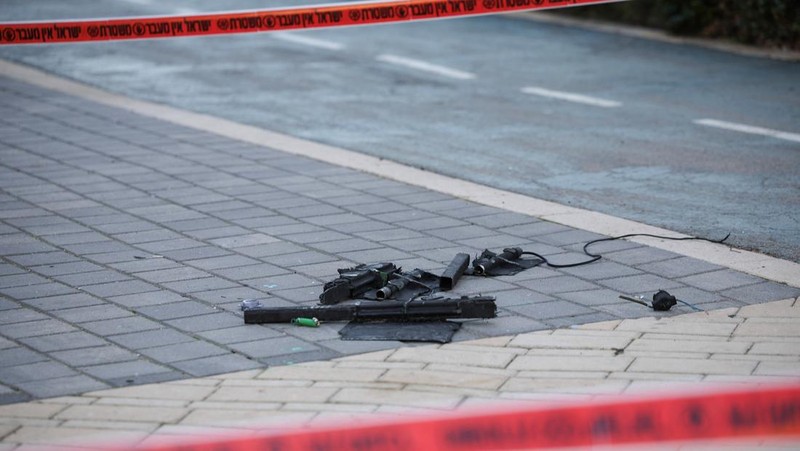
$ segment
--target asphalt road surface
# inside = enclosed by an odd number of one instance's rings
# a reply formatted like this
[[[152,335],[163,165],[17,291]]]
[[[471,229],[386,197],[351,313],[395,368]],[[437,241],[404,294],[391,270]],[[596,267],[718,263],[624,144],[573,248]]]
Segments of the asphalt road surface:
[[[159,102],[354,150],[499,188],[643,222],[694,235],[716,238],[732,233],[730,244],[800,262],[800,63],[781,62],[542,23],[505,16],[316,31],[131,42],[0,48],[0,56],[135,98]],[[187,14],[202,11],[296,5],[302,2],[211,1],[145,0],[108,1],[4,0],[0,21],[136,15]]]

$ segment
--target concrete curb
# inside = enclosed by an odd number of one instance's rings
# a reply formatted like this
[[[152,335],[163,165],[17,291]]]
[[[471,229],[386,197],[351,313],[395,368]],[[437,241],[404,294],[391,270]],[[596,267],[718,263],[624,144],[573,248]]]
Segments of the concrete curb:
[[[290,136],[212,116],[190,112],[168,106],[133,99],[59,77],[22,65],[0,60],[0,74],[15,79],[42,87],[184,126],[213,133],[230,138],[381,176],[388,179],[400,181],[481,204],[536,217],[559,224],[609,236],[637,233],[644,233],[680,237],[686,236],[672,231],[600,213],[559,204],[429,172],[379,158]],[[800,264],[757,253],[701,241],[672,241],[649,238],[634,238],[632,241],[691,257],[796,287],[800,287]]]
[[[674,44],[695,46],[748,57],[764,58],[792,62],[800,62],[800,52],[788,50],[760,48],[723,40],[683,37],[675,36],[660,30],[621,24],[585,19],[579,19],[539,12],[533,12],[510,13],[508,17],[564,26],[576,27],[601,32]]]

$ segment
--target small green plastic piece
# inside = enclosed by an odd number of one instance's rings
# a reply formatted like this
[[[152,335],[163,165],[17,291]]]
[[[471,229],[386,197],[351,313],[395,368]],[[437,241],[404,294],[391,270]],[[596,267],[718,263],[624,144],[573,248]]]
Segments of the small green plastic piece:
[[[309,318],[299,317],[291,320],[292,324],[305,327],[319,327],[320,321],[316,318]]]

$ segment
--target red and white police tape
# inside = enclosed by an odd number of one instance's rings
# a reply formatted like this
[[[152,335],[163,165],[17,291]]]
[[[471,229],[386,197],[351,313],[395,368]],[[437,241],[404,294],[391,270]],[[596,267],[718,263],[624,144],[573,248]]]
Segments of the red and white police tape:
[[[691,441],[726,438],[731,439],[777,437],[800,441],[800,383],[767,388],[721,392],[708,392],[594,402],[586,404],[512,411],[483,411],[477,414],[455,413],[446,416],[402,421],[393,423],[358,424],[341,428],[301,430],[261,436],[150,447],[148,451],[232,451],[269,450],[273,451],[398,450],[483,450],[579,447]]]
[[[145,17],[0,23],[0,45],[40,44],[109,41],[198,36],[279,31],[361,25],[450,18],[540,9],[552,9],[583,5],[618,2],[623,0],[402,0],[391,1],[359,2],[257,10],[222,12],[181,16]]]

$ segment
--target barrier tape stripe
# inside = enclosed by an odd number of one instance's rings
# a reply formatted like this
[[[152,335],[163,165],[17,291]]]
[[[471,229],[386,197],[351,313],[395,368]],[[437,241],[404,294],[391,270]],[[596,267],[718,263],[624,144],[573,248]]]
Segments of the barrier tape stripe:
[[[552,408],[452,416],[442,418],[422,419],[386,424],[358,425],[346,428],[302,431],[266,436],[147,448],[151,451],[239,451],[256,450],[295,451],[356,449],[361,450],[406,450],[410,449],[465,450],[551,448],[717,439],[776,436],[800,438],[800,384],[775,388],[744,391],[682,395],[663,398],[605,402]]]
[[[398,0],[394,1],[360,2],[298,7],[226,12],[179,16],[145,17],[5,23],[0,23],[0,45],[43,44],[131,40],[279,31],[361,25],[450,18],[541,9],[553,9],[591,4],[612,3],[626,0]]]

